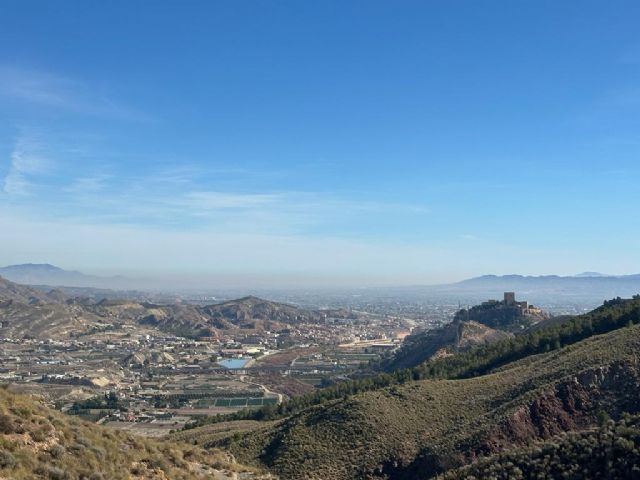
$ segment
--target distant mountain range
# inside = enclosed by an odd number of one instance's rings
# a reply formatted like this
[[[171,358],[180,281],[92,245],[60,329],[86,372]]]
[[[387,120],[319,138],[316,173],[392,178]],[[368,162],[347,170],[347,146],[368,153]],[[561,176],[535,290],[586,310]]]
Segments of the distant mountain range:
[[[486,275],[465,280],[453,284],[429,287],[425,290],[425,294],[438,294],[448,298],[473,303],[488,299],[501,299],[504,291],[514,291],[519,300],[527,300],[531,303],[557,312],[556,306],[561,307],[571,305],[578,305],[584,308],[593,308],[606,299],[618,297],[630,297],[640,294],[640,274],[614,276],[593,272],[587,272],[572,276],[546,275],[542,276],[506,275]]]
[[[583,277],[608,277],[613,276],[607,274],[596,272],[583,272],[574,276],[579,278]]]
[[[76,287],[113,288],[132,288],[133,284],[130,280],[120,276],[104,277],[89,275],[76,271],[66,270],[50,264],[33,264],[29,263],[0,267],[0,276],[17,283],[29,285],[42,285]]]
[[[368,294],[374,299],[391,294],[395,297],[408,301],[442,301],[468,304],[472,304],[489,299],[501,299],[503,291],[514,291],[519,298],[555,311],[562,311],[563,306],[574,305],[586,308],[593,308],[605,299],[617,297],[629,297],[640,294],[640,274],[624,275],[610,275],[598,272],[588,271],[571,276],[545,275],[541,276],[509,275],[485,275],[450,284],[438,285],[419,285],[411,287],[396,287],[367,289]],[[183,284],[177,285],[167,280],[159,279],[135,279],[119,276],[105,277],[89,275],[76,271],[66,270],[50,264],[20,264],[0,268],[0,276],[20,284],[46,286],[45,290],[56,287],[70,287],[64,290],[68,292],[72,288],[89,288],[119,290],[118,298],[128,297],[123,292],[134,290],[173,292],[190,290]],[[273,298],[288,298],[280,291],[255,292]],[[248,291],[236,288],[232,296],[246,295]],[[350,288],[344,288],[339,290],[343,294],[349,294]],[[354,289],[358,294],[362,294],[361,290]],[[101,292],[105,297],[109,292]],[[201,285],[198,291],[203,290]]]
[[[565,292],[569,291],[574,294],[591,293],[607,298],[617,296],[629,296],[640,293],[640,274],[616,276],[591,273],[584,273],[574,276],[560,276],[554,275],[538,276],[508,275],[499,276],[493,275],[486,275],[462,281],[445,287],[460,290],[466,290],[519,291],[525,293]]]
[[[548,275],[532,276],[514,274],[504,275],[485,275],[461,281],[456,284],[465,284],[483,282],[488,282],[505,281],[512,282],[516,281],[521,282],[530,282],[569,281],[576,280],[580,281],[589,280],[640,280],[640,274],[620,275],[611,275],[594,272],[585,272],[571,276]]]

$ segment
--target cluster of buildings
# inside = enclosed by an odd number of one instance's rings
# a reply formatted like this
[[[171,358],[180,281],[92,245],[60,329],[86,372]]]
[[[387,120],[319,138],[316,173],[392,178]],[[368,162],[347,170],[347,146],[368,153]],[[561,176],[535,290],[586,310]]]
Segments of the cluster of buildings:
[[[280,331],[231,329],[219,332],[217,336],[192,340],[164,333],[146,326],[125,325],[129,328],[97,329],[85,334],[58,340],[15,339],[9,338],[0,339],[0,383],[11,383],[14,389],[39,395],[61,410],[120,428],[138,429],[147,434],[160,434],[179,427],[196,416],[232,412],[245,408],[255,408],[283,401],[288,390],[279,388],[279,384],[294,381],[313,386],[333,377],[345,375],[363,363],[376,358],[383,352],[397,347],[411,327],[401,318],[371,316],[357,319],[328,319],[319,323],[299,323]],[[101,402],[108,395],[111,402]]]

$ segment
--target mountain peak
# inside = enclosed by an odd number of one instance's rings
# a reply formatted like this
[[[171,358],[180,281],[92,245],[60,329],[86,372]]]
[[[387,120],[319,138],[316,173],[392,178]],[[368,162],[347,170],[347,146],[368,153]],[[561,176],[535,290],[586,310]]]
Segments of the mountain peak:
[[[41,264],[33,263],[26,263],[24,264],[16,264],[3,267],[0,269],[6,271],[11,270],[15,271],[24,270],[40,271],[55,272],[60,272],[64,271],[63,269],[54,265],[46,263]]]
[[[603,277],[609,277],[610,275],[598,272],[586,271],[587,272],[583,272],[576,275],[574,275],[574,277],[578,278],[582,278]]]
[[[18,283],[28,285],[41,285],[74,287],[119,288],[126,280],[122,277],[116,278],[87,275],[81,272],[73,270],[67,270],[51,264],[45,263],[24,263],[0,267],[0,275],[9,280]]]

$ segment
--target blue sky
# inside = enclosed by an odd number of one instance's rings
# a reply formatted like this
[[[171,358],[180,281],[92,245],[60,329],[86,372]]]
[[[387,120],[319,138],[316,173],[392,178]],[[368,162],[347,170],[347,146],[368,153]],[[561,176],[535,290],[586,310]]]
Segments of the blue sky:
[[[8,0],[0,6],[0,263],[47,262],[95,273],[190,276],[250,283],[257,278],[276,284],[398,284],[437,283],[485,273],[568,274],[586,270],[626,273],[640,271],[640,222],[636,221],[640,200],[640,4],[632,1],[353,1],[40,2]]]

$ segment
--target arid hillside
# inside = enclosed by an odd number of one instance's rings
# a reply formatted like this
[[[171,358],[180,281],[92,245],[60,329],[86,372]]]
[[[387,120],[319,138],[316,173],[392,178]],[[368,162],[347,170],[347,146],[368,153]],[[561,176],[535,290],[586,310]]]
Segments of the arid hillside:
[[[340,318],[353,318],[353,314],[346,310],[310,310],[291,305],[269,301],[255,297],[248,297],[202,307],[183,303],[155,304],[130,300],[95,300],[71,297],[58,290],[45,291],[11,282],[0,277],[0,337],[45,339],[49,338],[58,339],[104,331],[121,329],[126,325],[133,325],[190,338],[216,335],[219,330],[282,330],[301,323],[323,322],[327,317]]]
[[[158,442],[83,422],[50,409],[36,399],[12,393],[5,388],[0,388],[0,478],[4,480],[128,480],[132,479],[183,480],[214,479],[219,480],[273,478],[259,473],[254,469],[237,465],[231,455],[215,450],[205,451],[199,448],[175,442]]]

